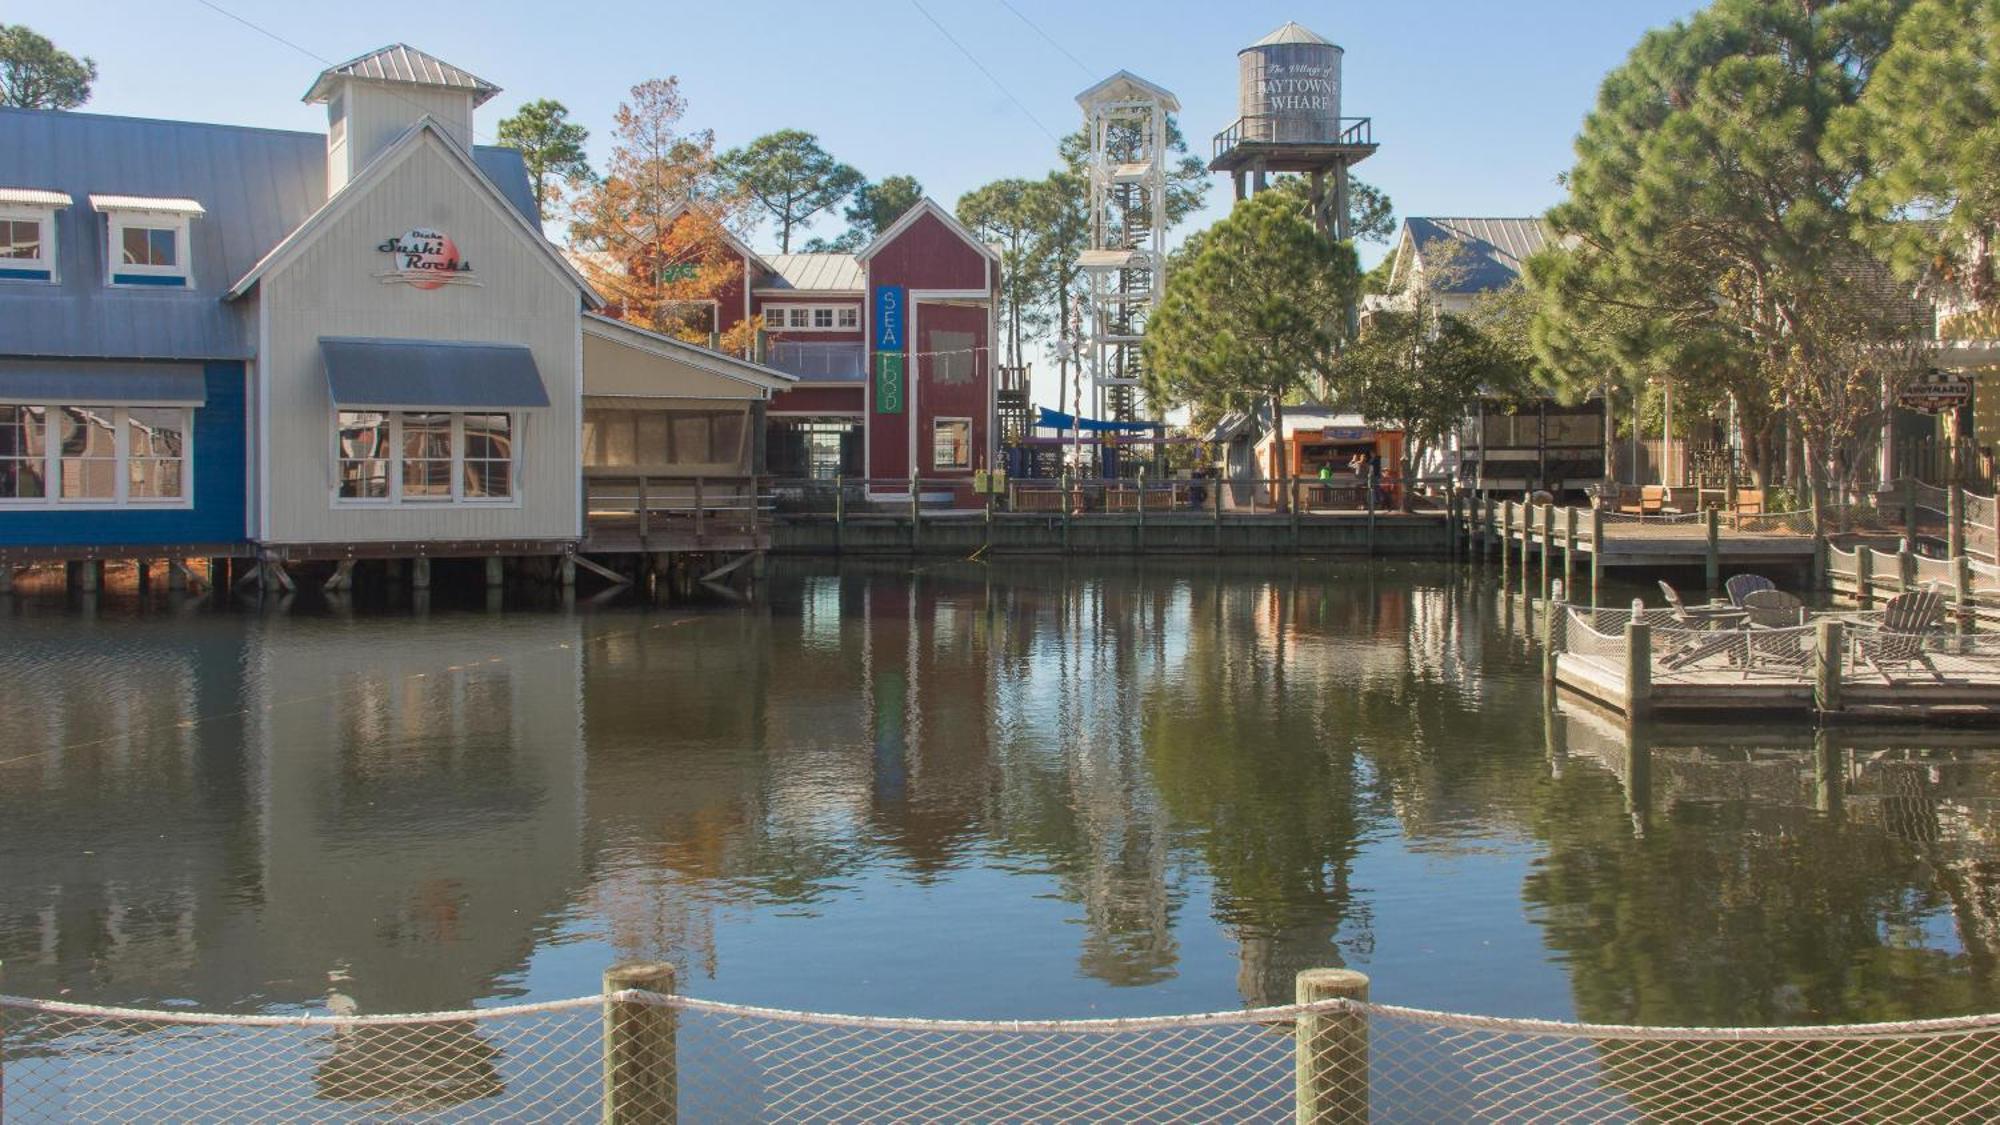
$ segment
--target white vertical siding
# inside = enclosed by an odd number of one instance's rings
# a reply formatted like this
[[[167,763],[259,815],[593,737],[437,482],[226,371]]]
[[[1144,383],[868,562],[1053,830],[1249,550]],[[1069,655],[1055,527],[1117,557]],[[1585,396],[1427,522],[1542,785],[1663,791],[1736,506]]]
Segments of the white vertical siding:
[[[260,359],[269,389],[269,522],[262,539],[275,544],[496,539],[570,539],[579,533],[578,473],[580,292],[534,243],[536,237],[434,137],[426,136],[377,177],[355,186],[324,229],[260,282],[268,333]],[[517,414],[517,504],[509,506],[444,505],[385,507],[334,506],[331,443],[333,408],[318,347],[322,335],[503,342],[530,348],[552,405]],[[479,283],[425,290],[377,279],[389,261],[376,247],[417,227],[437,229],[453,240]]]

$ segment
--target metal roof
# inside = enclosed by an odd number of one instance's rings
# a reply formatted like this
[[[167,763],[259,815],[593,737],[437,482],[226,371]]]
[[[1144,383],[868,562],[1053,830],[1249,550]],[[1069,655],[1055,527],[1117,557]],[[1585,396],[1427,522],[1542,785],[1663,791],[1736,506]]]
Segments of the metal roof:
[[[0,359],[0,396],[12,401],[59,403],[65,405],[206,405],[206,382],[202,366],[188,363],[85,362],[54,359]]]
[[[1431,245],[1441,239],[1455,241],[1465,248],[1465,276],[1439,288],[1443,292],[1474,293],[1503,288],[1519,279],[1525,260],[1551,242],[1549,230],[1541,218],[1425,218],[1407,218],[1404,232],[1420,260]]]
[[[802,292],[825,291],[862,291],[865,287],[865,271],[854,255],[842,253],[798,253],[768,255],[764,257],[776,274],[759,288],[796,290]]]
[[[498,409],[547,407],[551,403],[530,349],[520,344],[379,338],[321,337],[319,342],[332,401],[340,406],[371,408],[411,408]]]
[[[1167,112],[1180,112],[1180,104],[1174,94],[1162,87],[1125,70],[1121,70],[1081,92],[1075,100],[1084,110],[1103,102],[1159,101]]]
[[[98,212],[115,211],[140,211],[193,216],[203,216],[206,212],[202,205],[194,199],[171,197],[154,197],[126,195],[91,194],[89,200],[93,210]]]
[[[73,199],[68,193],[29,188],[0,187],[0,205],[21,205],[39,207],[66,207],[72,205]]]
[[[395,44],[360,55],[322,71],[303,99],[307,103],[321,102],[330,97],[335,78],[346,77],[402,84],[467,90],[472,94],[474,107],[482,105],[500,92],[500,88],[473,74],[405,44]]]
[[[245,319],[248,307],[223,302],[228,287],[326,202],[326,163],[324,134],[0,107],[0,166],[16,177],[77,198],[106,193],[194,200],[207,211],[205,219],[190,225],[193,284],[186,290],[113,288],[105,285],[105,220],[90,209],[71,207],[56,212],[60,284],[8,283],[0,286],[0,355],[211,360],[250,358],[255,330]],[[525,169],[518,151],[483,147],[473,150],[474,162],[522,215],[540,227]]]
[[[1276,45],[1295,45],[1299,44],[1314,45],[1337,46],[1330,41],[1306,28],[1294,21],[1289,21],[1243,50]]]

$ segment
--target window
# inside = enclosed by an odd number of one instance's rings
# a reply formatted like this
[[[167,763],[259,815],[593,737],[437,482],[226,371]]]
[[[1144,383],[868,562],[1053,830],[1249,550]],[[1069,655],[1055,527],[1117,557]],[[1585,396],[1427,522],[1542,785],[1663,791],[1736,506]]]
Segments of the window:
[[[183,407],[102,406],[0,403],[0,503],[163,506],[186,506],[191,495],[190,450],[191,411]]]
[[[448,414],[404,414],[402,418],[402,500],[448,500],[452,497],[453,429],[452,416]]]
[[[126,480],[128,497],[132,500],[176,500],[183,495],[183,467],[185,463],[185,411],[175,408],[133,407],[126,410],[127,459]]]
[[[387,500],[390,495],[390,464],[391,434],[390,417],[386,414],[371,412],[340,412],[337,429],[337,494],[341,499],[360,500]]]
[[[92,195],[93,208],[106,216],[108,284],[119,286],[185,287],[192,284],[190,222],[205,213],[198,202],[188,199]]]
[[[745,411],[589,409],[584,422],[585,466],[594,469],[627,469],[644,472],[691,466],[717,466],[744,467]]]
[[[937,418],[933,424],[933,468],[962,470],[971,468],[971,420],[967,418]]]
[[[0,405],[0,501],[23,499],[43,499],[47,494],[46,406]]]
[[[764,309],[766,328],[771,331],[858,331],[860,326],[860,311],[858,305],[767,305]]]
[[[462,494],[469,499],[503,499],[511,496],[513,458],[512,453],[511,416],[504,414],[466,414],[463,419],[464,451]]]
[[[56,264],[53,240],[55,225],[53,211],[8,211],[0,208],[0,281],[54,281]]]
[[[512,414],[484,413],[338,411],[335,421],[335,501],[391,503],[439,503],[507,501],[514,497],[516,447]]]

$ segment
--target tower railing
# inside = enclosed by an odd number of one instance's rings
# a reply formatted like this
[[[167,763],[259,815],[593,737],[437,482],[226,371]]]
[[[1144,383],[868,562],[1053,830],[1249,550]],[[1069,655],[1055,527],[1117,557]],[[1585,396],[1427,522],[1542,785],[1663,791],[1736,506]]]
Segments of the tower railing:
[[[1337,118],[1333,123],[1335,128],[1333,137],[1285,135],[1295,131],[1281,126],[1316,122],[1295,115],[1261,114],[1241,117],[1213,138],[1212,158],[1217,160],[1243,143],[1316,144],[1347,147],[1373,146],[1372,118]]]

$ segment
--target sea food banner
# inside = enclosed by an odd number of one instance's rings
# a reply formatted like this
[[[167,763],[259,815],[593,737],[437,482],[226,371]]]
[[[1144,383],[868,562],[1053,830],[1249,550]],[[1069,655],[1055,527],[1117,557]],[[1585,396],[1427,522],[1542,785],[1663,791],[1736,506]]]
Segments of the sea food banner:
[[[885,284],[874,286],[873,315],[873,337],[876,356],[874,398],[875,412],[887,414],[903,413],[906,394],[905,348],[906,344],[906,294],[903,286]]]

